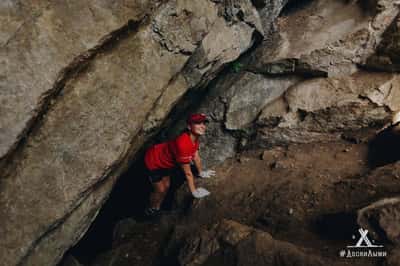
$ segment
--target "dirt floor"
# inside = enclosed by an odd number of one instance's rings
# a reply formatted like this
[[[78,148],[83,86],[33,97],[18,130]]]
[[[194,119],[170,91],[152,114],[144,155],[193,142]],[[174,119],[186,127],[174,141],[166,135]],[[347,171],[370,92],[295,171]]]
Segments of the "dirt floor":
[[[381,265],[382,259],[361,258],[345,259],[339,257],[339,252],[349,245],[354,245],[359,237],[356,211],[379,199],[396,195],[400,192],[400,177],[391,165],[371,169],[368,165],[370,148],[367,137],[354,136],[333,142],[304,144],[294,144],[288,147],[277,147],[265,150],[256,150],[246,151],[216,167],[217,176],[211,179],[197,179],[197,184],[210,190],[212,194],[208,198],[192,201],[185,184],[177,190],[173,208],[177,211],[153,221],[144,221],[135,217],[122,220],[114,230],[112,249],[102,254],[92,261],[91,265],[175,265],[181,243],[187,237],[223,219],[230,219],[270,233],[274,239],[286,241],[309,250],[313,254],[329,260],[343,260],[344,265]],[[388,243],[383,243],[388,251],[393,247]]]

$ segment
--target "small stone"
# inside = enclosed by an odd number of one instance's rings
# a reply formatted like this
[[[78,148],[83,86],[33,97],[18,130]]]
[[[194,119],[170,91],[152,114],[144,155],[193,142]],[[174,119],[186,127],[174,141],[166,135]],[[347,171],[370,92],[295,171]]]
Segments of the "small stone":
[[[238,160],[239,163],[245,163],[249,161],[250,161],[250,159],[245,157],[239,157]]]

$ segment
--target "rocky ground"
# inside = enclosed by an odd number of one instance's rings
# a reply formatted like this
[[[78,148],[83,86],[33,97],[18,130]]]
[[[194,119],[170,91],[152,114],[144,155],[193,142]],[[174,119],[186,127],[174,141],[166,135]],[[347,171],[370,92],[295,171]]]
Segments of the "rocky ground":
[[[381,199],[393,197],[400,192],[400,163],[392,163],[371,169],[371,159],[376,151],[373,146],[378,140],[371,141],[375,131],[370,131],[349,135],[343,134],[340,140],[322,143],[295,144],[284,147],[276,147],[269,149],[244,151],[235,158],[227,160],[216,168],[217,178],[197,181],[198,185],[206,187],[212,192],[211,196],[200,200],[191,200],[185,185],[177,190],[173,208],[176,211],[152,221],[144,221],[136,217],[126,218],[118,222],[114,228],[112,249],[98,256],[88,264],[93,265],[286,265],[383,265],[398,265],[395,248],[400,235],[400,229],[395,219],[399,214],[399,205],[397,200],[388,203],[371,205],[367,211],[357,212],[363,208]],[[389,255],[385,258],[341,258],[339,253],[349,245],[355,245],[360,236],[358,232],[360,226],[370,229],[369,238],[374,243],[382,244]]]

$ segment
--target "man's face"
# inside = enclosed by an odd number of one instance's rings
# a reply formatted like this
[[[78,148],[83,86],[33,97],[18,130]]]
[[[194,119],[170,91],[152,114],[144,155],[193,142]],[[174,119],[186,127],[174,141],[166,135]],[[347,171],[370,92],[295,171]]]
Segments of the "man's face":
[[[196,135],[201,136],[205,134],[206,128],[206,124],[205,122],[201,122],[199,123],[191,123],[188,127],[191,133],[192,133]]]

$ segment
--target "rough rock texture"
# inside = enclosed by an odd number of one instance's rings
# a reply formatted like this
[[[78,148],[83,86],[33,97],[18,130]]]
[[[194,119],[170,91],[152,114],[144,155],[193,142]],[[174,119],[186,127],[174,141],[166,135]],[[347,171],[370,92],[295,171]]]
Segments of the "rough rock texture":
[[[379,238],[383,240],[387,239],[396,244],[397,246],[400,242],[400,226],[399,222],[400,218],[400,198],[390,198],[386,199],[383,199],[372,204],[358,211],[358,222],[361,227],[368,230],[375,238]]]
[[[386,262],[386,265],[389,266],[399,266],[400,264],[400,249],[398,248],[393,250],[392,249],[391,253],[388,258]]]
[[[2,170],[0,204],[0,249],[1,265],[53,265],[60,259],[64,251],[76,242],[85,231],[109,193],[116,179],[142,145],[156,130],[173,106],[188,89],[205,85],[227,63],[235,59],[254,44],[254,35],[262,33],[257,13],[249,1],[241,1],[237,7],[240,18],[234,14],[228,17],[220,15],[231,6],[206,0],[195,1],[176,0],[155,5],[150,1],[104,3],[100,1],[71,1],[66,4],[51,2],[1,5],[2,21],[12,21],[9,31],[2,32],[1,58],[5,61],[2,72],[1,119],[1,155],[8,164]],[[26,132],[30,133],[23,142],[18,142]]]
[[[308,254],[307,251],[283,241],[276,240],[269,234],[230,220],[225,220],[213,226],[213,228],[207,231],[200,231],[197,236],[187,240],[179,256],[180,265],[194,266],[203,265],[208,265],[219,261],[225,263],[222,265],[236,265],[240,266],[251,265],[261,266],[268,265],[326,265],[327,262],[330,265],[340,265],[340,263],[324,261],[316,256]]]
[[[278,17],[282,10],[284,6],[291,2],[295,2],[298,0],[252,0],[252,2],[259,12],[262,23],[262,26],[266,34],[264,35],[264,39],[269,39],[269,33],[275,30],[276,26],[276,18]]]
[[[304,70],[325,72],[328,76],[347,75],[357,71],[357,64],[363,63],[368,57],[372,55],[380,42],[383,34],[390,25],[397,15],[399,10],[395,1],[382,0],[378,1],[370,1],[368,5],[361,1],[346,2],[345,1],[313,1],[307,6],[287,16],[283,16],[278,19],[278,30],[273,38],[264,42],[252,55],[253,61],[249,68],[265,73],[278,73],[297,72],[304,73]],[[292,66],[290,70],[286,67],[280,70],[275,64],[285,62]]]
[[[158,1],[133,1],[129,4],[125,4],[125,1],[115,1],[111,3],[96,1],[70,1],[67,5],[61,2],[47,1],[25,1],[21,3],[17,1],[3,1],[0,5],[0,27],[1,31],[0,40],[1,76],[0,115],[0,159],[13,150],[19,141],[36,121],[38,115],[47,105],[50,97],[58,92],[60,88],[71,73],[71,68],[75,68],[79,60],[85,60],[93,52],[89,51],[102,44],[108,34],[125,26],[129,20],[134,21],[139,21],[151,11]]]
[[[204,157],[210,165],[223,161],[226,157],[230,157],[243,148],[276,145],[286,145],[293,142],[328,141],[339,138],[343,132],[354,131],[371,126],[378,126],[386,121],[393,111],[399,109],[399,81],[397,75],[392,74],[369,72],[362,69],[370,57],[383,49],[394,57],[397,32],[395,28],[399,10],[397,1],[307,1],[300,3],[290,2],[273,25],[271,34],[266,35],[263,43],[250,53],[242,57],[209,88],[209,93],[195,110],[209,113],[215,123],[208,132],[210,136],[205,142],[210,148],[204,152]],[[276,6],[286,4],[267,1],[257,1],[259,6],[269,3]],[[220,136],[227,141],[220,141],[213,145],[214,136]]]
[[[368,58],[366,63],[366,67],[376,70],[390,71],[394,71],[398,72],[400,69],[399,61],[400,45],[399,46],[400,37],[399,32],[400,20],[399,15],[393,22],[391,26],[387,29],[383,36],[383,40],[379,45],[377,49],[375,54],[374,54]]]
[[[292,87],[279,99],[264,109],[257,122],[260,126],[256,142],[258,144],[265,143],[266,145],[285,144],[292,142],[306,142],[330,140],[340,137],[346,131],[354,131],[371,126],[387,119],[390,113],[400,108],[400,95],[399,76],[390,74],[380,73],[359,72],[349,76],[338,78],[319,78],[306,81]]]
[[[298,77],[282,78],[277,77],[273,78],[268,78],[261,75],[247,72],[230,75],[228,79],[224,79],[215,83],[215,88],[203,101],[198,110],[209,114],[212,121],[208,129],[207,137],[201,144],[208,148],[201,154],[207,164],[212,165],[221,162],[235,153],[237,147],[243,145],[240,140],[244,140],[252,132],[246,132],[247,128],[251,127],[264,106],[272,102],[284,93],[286,89],[300,79]]]
[[[176,220],[168,220],[168,217],[162,217],[155,225],[150,222],[140,223],[136,222],[132,219],[125,219],[120,221],[115,227],[113,238],[113,247],[110,251],[100,255],[92,262],[89,264],[95,266],[125,266],[133,265],[138,266],[161,265],[162,260],[160,260],[160,250],[165,244],[174,223],[176,223]]]
[[[262,107],[273,101],[281,95],[288,87],[296,82],[296,78],[291,79],[289,78],[279,79],[281,78],[268,79],[260,75],[249,73],[244,73],[230,86],[225,86],[221,85],[221,89],[224,89],[224,97],[221,101],[226,104],[224,125],[227,130],[235,130],[244,128],[253,122],[254,117],[258,115]]]
[[[205,111],[212,119],[201,153],[206,166],[220,162],[245,148],[308,142],[336,140],[348,133],[383,124],[393,111],[400,109],[399,77],[396,73],[398,66],[398,1],[387,0],[361,1],[287,1],[229,0],[111,1],[32,1],[3,1],[0,5],[0,104],[0,249],[1,265],[54,265],[63,253],[81,237],[106,199],[116,180],[146,141],[159,132],[177,103],[188,96],[189,111]],[[389,169],[383,168],[361,180],[352,179],[342,186],[354,185],[360,196],[352,206],[363,204],[375,195],[397,191],[389,180],[376,189],[368,184]],[[296,215],[278,213],[277,223],[304,220],[307,214],[298,198],[290,198],[298,205],[288,208]],[[348,194],[341,194],[341,184],[337,184],[326,195],[334,202],[344,200]],[[277,196],[269,207],[290,206],[288,198]],[[286,171],[289,176],[291,166],[280,161],[267,166]],[[236,61],[204,90],[225,65]],[[254,50],[248,51],[264,33],[263,43]],[[327,206],[325,202],[318,207],[345,210],[346,206]],[[282,192],[289,195],[292,188],[282,184]],[[266,210],[260,219],[266,220],[271,213]],[[215,206],[215,202],[205,200],[205,205]],[[261,254],[254,263],[259,263],[265,257]],[[258,241],[253,239],[246,243],[251,246]],[[398,171],[395,164],[391,173]],[[206,249],[213,251],[216,245]]]

